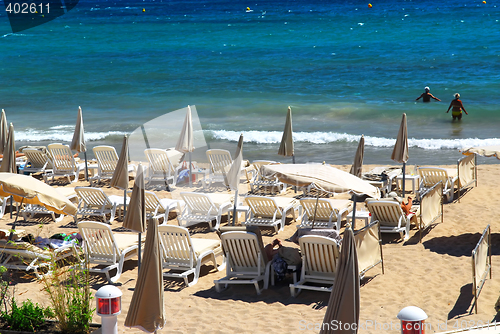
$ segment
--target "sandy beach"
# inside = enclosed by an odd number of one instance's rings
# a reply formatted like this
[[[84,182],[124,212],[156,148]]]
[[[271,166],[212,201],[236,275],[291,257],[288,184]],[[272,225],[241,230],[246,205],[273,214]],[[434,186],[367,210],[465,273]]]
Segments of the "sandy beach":
[[[359,333],[399,333],[397,314],[404,307],[414,305],[423,309],[429,317],[427,334],[493,322],[496,318],[495,303],[499,297],[500,283],[496,276],[500,261],[499,235],[500,223],[496,214],[496,199],[500,194],[499,185],[500,165],[478,165],[478,186],[470,190],[458,201],[444,205],[444,221],[427,231],[420,244],[418,231],[412,227],[409,240],[405,242],[399,239],[399,234],[383,234],[384,273],[379,265],[368,272],[361,283],[360,328]],[[185,287],[182,279],[165,279],[165,313],[167,321],[161,333],[317,333],[327,308],[329,294],[305,290],[294,298],[290,296],[289,285],[293,279],[289,277],[257,295],[252,285],[231,286],[220,293],[215,292],[213,281],[224,276],[226,271],[217,272],[212,266],[202,266],[200,281],[192,287]],[[492,267],[493,279],[488,279],[479,298],[478,314],[470,314],[473,301],[471,253],[487,224],[491,224],[492,240]],[[137,278],[137,261],[131,260],[125,263],[123,274],[115,285],[123,292],[122,303],[123,311],[119,317],[119,333],[143,333],[123,326]],[[54,223],[47,217],[24,221],[21,217],[16,228],[46,237],[59,232],[69,233],[78,230],[71,216],[58,223]],[[48,307],[47,298],[36,280],[23,277],[23,273],[17,272],[13,275],[16,298],[20,301],[28,298]],[[285,230],[277,235],[284,245],[297,247],[287,239],[295,232],[297,223],[289,218]],[[206,223],[189,228],[193,236],[205,238],[218,238],[214,232],[210,232]],[[94,292],[106,282],[104,275],[92,275],[92,288]],[[177,196],[179,192],[189,188],[178,187],[173,192],[157,191],[159,198]],[[0,228],[10,228],[13,221],[8,213],[0,221]],[[108,182],[100,186],[107,194],[122,195],[122,191],[110,188]],[[270,243],[276,236],[271,230],[264,230],[264,243]],[[64,187],[88,186],[88,182],[82,180]],[[122,232],[120,219],[111,224],[114,230]],[[240,195],[249,189],[248,184],[240,184]],[[175,214],[171,214],[168,224],[177,224]],[[221,186],[209,190],[226,192]],[[55,186],[65,186],[62,178]],[[348,170],[351,166],[344,165],[337,168]],[[100,322],[100,317],[94,316],[94,322]],[[286,196],[293,196],[294,192],[289,190]],[[225,215],[222,220],[224,225],[228,220]],[[364,166],[364,171],[369,170],[370,166]],[[201,190],[195,185],[192,190]]]

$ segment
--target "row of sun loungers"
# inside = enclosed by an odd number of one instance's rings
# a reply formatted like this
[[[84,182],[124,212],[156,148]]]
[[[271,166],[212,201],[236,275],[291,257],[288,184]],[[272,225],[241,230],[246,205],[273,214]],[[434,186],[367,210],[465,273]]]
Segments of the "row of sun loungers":
[[[217,291],[230,284],[253,284],[258,294],[262,291],[258,282],[263,281],[264,290],[273,283],[274,273],[265,253],[260,232],[260,227],[271,227],[278,233],[283,230],[288,214],[294,221],[298,210],[300,218],[299,228],[322,228],[340,230],[341,223],[352,210],[352,203],[346,200],[310,198],[297,199],[248,195],[240,202],[234,203],[234,196],[229,194],[181,193],[181,200],[159,199],[154,192],[146,192],[147,215],[165,222],[158,229],[165,277],[183,278],[186,285],[196,284],[200,274],[200,266],[209,262],[218,270],[226,269],[226,277],[213,282]],[[418,218],[415,223],[421,234],[428,227],[443,217],[442,196],[448,196],[457,184],[459,192],[476,180],[475,164],[467,157],[459,161],[456,178],[450,171],[421,167],[417,169],[422,181],[419,188],[420,204],[416,212],[406,216],[398,202],[390,200],[377,200],[367,201],[366,206],[371,215],[371,223],[355,233],[360,273],[361,278],[370,269],[383,262],[380,233],[399,233],[404,240],[408,239],[413,216]],[[136,257],[140,240],[132,234],[113,233],[109,224],[84,221],[77,224],[84,241],[84,252],[87,261],[105,268],[92,268],[90,272],[105,273],[108,281],[115,282],[120,278],[124,261]],[[330,291],[335,277],[336,263],[339,253],[339,245],[336,240],[327,237],[312,235],[298,238],[302,255],[301,278],[290,285],[291,296],[295,296],[303,289]],[[108,196],[100,188],[77,187],[73,190],[78,200],[78,212],[74,217],[99,216],[107,223],[112,223],[119,207],[124,205],[123,198]],[[28,246],[24,247],[20,243],[14,248],[4,245],[2,252],[11,256],[2,258],[6,267],[27,270],[33,269],[36,275],[47,255]],[[145,150],[149,163],[149,182],[158,180],[176,184],[178,177],[178,169],[171,161],[175,153],[164,150]],[[45,176],[61,176],[78,178],[79,167],[63,145],[47,147],[51,157],[43,165]],[[210,172],[204,180],[205,184],[223,182],[232,162],[229,152],[222,150],[210,150],[206,153],[211,163]],[[281,193],[287,187],[276,179],[267,179],[259,173],[260,166],[275,163],[268,161],[254,162],[254,170],[248,180],[253,192],[261,187],[276,188]],[[112,176],[113,161],[118,160],[115,151],[103,148],[96,156],[99,163],[97,181]],[[221,216],[230,212],[235,204],[247,214],[242,228],[221,227]],[[187,227],[207,221],[211,229],[219,231],[220,240],[191,237]],[[78,253],[73,245],[58,251],[58,258],[74,255],[78,258]],[[15,254],[34,260],[24,267],[12,262]],[[171,211],[177,211],[179,226],[165,224]],[[24,206],[24,214],[46,213],[35,207]],[[68,163],[66,171],[56,161],[60,158]],[[477,265],[478,272],[485,268],[480,260]],[[116,274],[111,278],[111,270],[116,270]],[[217,260],[218,256],[222,258],[219,266]]]

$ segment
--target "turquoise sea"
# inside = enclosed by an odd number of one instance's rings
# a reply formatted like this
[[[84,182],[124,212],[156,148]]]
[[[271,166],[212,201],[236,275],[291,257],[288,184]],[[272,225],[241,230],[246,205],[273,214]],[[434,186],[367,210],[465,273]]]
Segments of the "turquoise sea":
[[[351,165],[360,135],[366,135],[365,163],[388,164],[403,112],[407,114],[410,140],[410,164],[453,164],[461,156],[459,149],[472,146],[500,144],[500,8],[495,1],[462,0],[436,1],[372,0],[370,9],[367,1],[338,0],[328,1],[242,1],[238,0],[184,1],[99,1],[81,0],[76,7],[54,21],[14,34],[0,3],[0,104],[15,127],[17,145],[43,145],[53,142],[70,143],[79,105],[83,108],[88,149],[105,143],[120,148],[123,135],[158,117],[194,104],[209,147],[234,150],[240,133],[245,134],[244,158],[292,161],[277,154],[288,106],[292,107],[296,162],[320,161]],[[445,113],[455,92],[459,92],[468,114],[460,123],[451,121],[451,114]],[[414,102],[426,85],[442,102]],[[176,116],[171,123],[182,122],[182,117]],[[480,162],[497,163],[493,157]]]

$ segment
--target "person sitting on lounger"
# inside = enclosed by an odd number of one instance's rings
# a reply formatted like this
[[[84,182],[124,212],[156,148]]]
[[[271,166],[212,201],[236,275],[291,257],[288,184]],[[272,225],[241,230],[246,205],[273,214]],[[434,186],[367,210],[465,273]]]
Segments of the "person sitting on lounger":
[[[441,101],[441,100],[432,95],[429,91],[430,91],[430,89],[429,87],[425,87],[425,92],[420,95],[416,100],[419,100],[421,97],[423,100],[423,102],[430,102],[431,100],[431,98],[437,100],[437,101]]]

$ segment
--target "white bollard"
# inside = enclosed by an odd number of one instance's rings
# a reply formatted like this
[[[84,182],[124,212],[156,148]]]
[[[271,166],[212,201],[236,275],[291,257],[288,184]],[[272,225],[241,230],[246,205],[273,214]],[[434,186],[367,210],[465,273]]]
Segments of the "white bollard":
[[[102,334],[118,334],[118,330],[117,317],[121,312],[121,300],[122,292],[116,287],[112,285],[107,285],[102,287],[97,291],[95,295],[97,303],[97,307],[96,314],[102,317],[102,325],[101,330]]]

